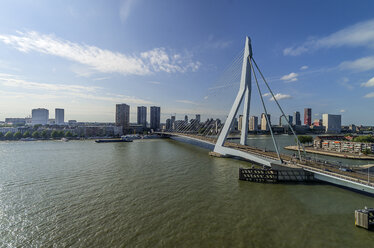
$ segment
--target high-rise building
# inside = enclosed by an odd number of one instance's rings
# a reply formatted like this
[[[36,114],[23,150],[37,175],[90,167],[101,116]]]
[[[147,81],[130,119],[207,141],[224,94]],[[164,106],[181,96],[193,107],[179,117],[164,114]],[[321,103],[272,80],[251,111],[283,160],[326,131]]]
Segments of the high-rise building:
[[[171,120],[169,117],[167,120],[166,118],[166,122],[165,126],[166,130],[170,130],[172,126],[171,124]]]
[[[115,124],[118,126],[122,126],[123,131],[124,130],[129,128],[130,118],[130,106],[126,104],[122,103],[124,104],[116,104],[116,117]]]
[[[244,115],[239,115],[238,128],[239,132],[240,131],[242,130],[243,116]]]
[[[196,114],[196,118],[195,118],[197,123],[200,123],[201,119],[201,118],[200,114]]]
[[[137,124],[139,125],[143,125],[141,126],[146,127],[147,108],[144,106],[138,106],[137,109]]]
[[[184,120],[185,118],[185,124],[188,124],[188,116],[186,114]]]
[[[237,131],[238,129],[238,119],[236,118],[234,118],[232,126],[232,130]]]
[[[323,114],[322,117],[323,127],[324,125],[326,133],[340,133],[341,131],[341,115]]]
[[[49,115],[49,110],[43,108],[40,108],[36,109],[32,109],[32,125],[40,124],[42,125],[46,125],[48,123]]]
[[[312,109],[310,108],[305,108],[304,111],[304,125],[311,126],[312,118]]]
[[[160,107],[152,106],[150,108],[150,128],[154,130],[159,130],[160,128]],[[175,119],[174,120],[175,122]]]
[[[258,129],[258,117],[256,116],[251,116],[249,120],[249,130],[252,131],[257,131]]]
[[[283,118],[282,114],[279,118],[279,126],[282,126],[282,116]]]
[[[174,116],[171,116],[170,123],[170,128],[173,129],[174,127],[174,125],[176,118],[175,114]]]
[[[59,125],[63,125],[64,123],[64,109],[56,108],[55,111],[55,124]]]
[[[293,125],[293,116],[292,115],[288,115],[288,121],[290,125]]]
[[[271,118],[270,114],[267,114],[267,119],[265,113],[262,113],[261,118],[261,130],[265,131],[269,131],[269,126],[271,126],[271,121],[270,117]],[[269,122],[268,124],[267,120],[268,118]]]
[[[293,117],[294,121],[294,125],[301,125],[300,112],[296,111],[295,113],[294,111],[294,119]]]

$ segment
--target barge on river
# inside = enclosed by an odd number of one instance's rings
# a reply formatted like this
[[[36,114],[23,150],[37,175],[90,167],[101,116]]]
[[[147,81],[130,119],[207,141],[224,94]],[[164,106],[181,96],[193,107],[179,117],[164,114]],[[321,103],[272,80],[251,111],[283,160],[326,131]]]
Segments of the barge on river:
[[[99,139],[94,141],[97,143],[106,143],[121,142],[132,142],[133,140],[133,139],[127,136],[121,136],[121,138],[119,139]]]

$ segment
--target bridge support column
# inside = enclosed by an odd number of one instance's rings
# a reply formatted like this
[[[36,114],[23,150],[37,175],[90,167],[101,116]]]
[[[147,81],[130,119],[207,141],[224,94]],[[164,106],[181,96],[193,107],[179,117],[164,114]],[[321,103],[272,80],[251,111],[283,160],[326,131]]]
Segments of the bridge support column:
[[[214,152],[221,153],[219,148],[223,146],[229,133],[236,115],[244,97],[246,99],[244,100],[243,117],[241,131],[241,137],[240,142],[243,146],[247,144],[247,139],[249,119],[251,91],[251,69],[249,60],[251,59],[252,55],[251,41],[249,37],[246,37],[245,47],[243,59],[242,71],[241,78],[240,87],[239,91],[222,130],[215,146]]]

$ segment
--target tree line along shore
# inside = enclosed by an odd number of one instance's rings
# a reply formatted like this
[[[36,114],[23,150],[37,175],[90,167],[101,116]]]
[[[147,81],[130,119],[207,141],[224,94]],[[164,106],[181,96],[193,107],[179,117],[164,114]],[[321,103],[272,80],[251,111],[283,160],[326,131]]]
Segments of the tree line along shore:
[[[20,131],[14,132],[15,133],[8,131],[8,132],[4,134],[0,131],[0,140],[19,140],[28,138],[41,139],[58,139],[66,137],[67,138],[73,138],[78,137],[75,135],[70,131],[54,130],[50,133],[45,130],[42,131],[32,131],[34,132],[27,131],[22,134]]]

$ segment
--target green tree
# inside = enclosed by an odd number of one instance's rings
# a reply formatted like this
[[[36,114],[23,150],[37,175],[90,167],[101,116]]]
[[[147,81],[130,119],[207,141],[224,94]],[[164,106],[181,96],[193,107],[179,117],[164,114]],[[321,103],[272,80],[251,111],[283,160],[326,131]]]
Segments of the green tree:
[[[3,138],[4,135],[1,131],[0,134],[0,138]]]
[[[31,136],[30,132],[28,131],[26,131],[23,135],[24,138],[27,138]]]
[[[72,137],[73,135],[71,131],[67,131],[65,134],[65,137]]]
[[[369,135],[365,136],[359,136],[354,138],[353,141],[356,142],[372,143],[374,142],[374,137]]]
[[[45,139],[46,138],[48,137],[48,134],[46,130],[43,130],[41,133],[41,137]]]
[[[368,154],[372,154],[371,150],[368,148],[364,150],[363,153],[363,154],[368,155]]]
[[[308,144],[313,142],[313,137],[311,136],[306,136],[300,135],[299,137],[298,135],[299,142],[303,144],[308,143]]]
[[[58,138],[59,136],[59,132],[57,130],[53,130],[51,133],[51,137],[54,139]]]
[[[59,138],[64,137],[65,134],[64,131],[60,130],[62,131],[58,131],[58,137],[61,137]]]
[[[41,136],[40,135],[38,131],[34,131],[32,134],[32,136],[33,138],[37,139]]]
[[[20,131],[16,131],[18,132],[14,133],[13,137],[14,135],[14,139],[18,139],[17,140],[21,138],[22,138],[23,135],[22,135]]]
[[[12,132],[8,131],[5,135],[6,136],[4,136],[6,140],[10,140],[13,139],[13,135],[14,136]]]
[[[35,130],[39,129],[39,127],[43,126],[41,124],[37,124],[33,126],[34,131]]]

